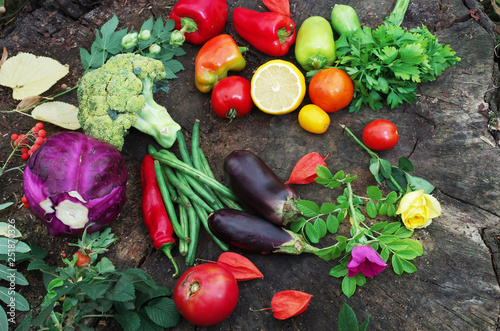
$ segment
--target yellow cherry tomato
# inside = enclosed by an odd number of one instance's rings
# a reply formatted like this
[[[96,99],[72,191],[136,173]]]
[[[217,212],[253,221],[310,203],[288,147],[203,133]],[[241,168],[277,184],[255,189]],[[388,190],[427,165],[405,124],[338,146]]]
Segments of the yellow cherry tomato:
[[[323,134],[328,128],[330,124],[330,117],[328,113],[323,110],[319,107],[313,104],[306,105],[299,111],[298,118],[299,123],[302,128],[309,132],[317,134]]]

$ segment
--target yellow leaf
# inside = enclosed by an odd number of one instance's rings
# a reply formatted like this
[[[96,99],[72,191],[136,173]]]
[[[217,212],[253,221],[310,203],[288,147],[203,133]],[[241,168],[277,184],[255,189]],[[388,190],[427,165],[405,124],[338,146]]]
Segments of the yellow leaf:
[[[78,108],[70,104],[63,102],[55,101],[47,102],[35,107],[31,114],[34,119],[46,122],[71,130],[76,130],[80,128],[79,122],[77,118]]]
[[[6,60],[0,69],[0,85],[6,86],[13,89],[13,98],[17,100],[21,100],[28,97],[41,94],[46,91],[69,72],[69,66],[60,64],[58,61],[48,57],[36,56],[29,53],[19,53],[19,54]]]
[[[0,60],[0,68],[7,59],[8,57],[8,53],[6,47],[3,47],[3,51],[2,56]]]

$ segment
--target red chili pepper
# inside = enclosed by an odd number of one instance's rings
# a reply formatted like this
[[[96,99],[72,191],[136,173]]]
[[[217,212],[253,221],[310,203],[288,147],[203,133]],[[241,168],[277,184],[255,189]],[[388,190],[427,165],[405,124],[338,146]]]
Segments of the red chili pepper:
[[[294,43],[296,38],[295,22],[289,17],[277,12],[259,12],[249,9],[239,7],[234,9],[233,14],[233,23],[237,33],[254,47],[260,51],[268,55],[278,57],[285,55]]]
[[[226,23],[228,15],[228,6],[226,0],[179,0],[170,13],[170,18],[176,22],[175,29],[181,32],[173,33],[171,39],[176,45],[181,45],[184,37],[187,42],[199,45],[204,43],[215,36],[221,33]]]
[[[141,181],[143,193],[142,202],[143,219],[151,238],[154,242],[154,247],[163,251],[172,262],[175,269],[175,273],[173,277],[177,277],[179,273],[178,267],[171,254],[171,250],[175,243],[173,236],[174,230],[165,208],[155,172],[154,164],[154,160],[151,155],[146,155],[141,164]]]

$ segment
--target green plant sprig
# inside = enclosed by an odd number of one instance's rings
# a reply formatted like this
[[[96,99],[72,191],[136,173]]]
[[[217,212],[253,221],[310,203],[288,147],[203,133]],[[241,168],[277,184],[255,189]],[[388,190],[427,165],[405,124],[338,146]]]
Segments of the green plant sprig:
[[[409,261],[423,254],[422,245],[417,241],[410,238],[413,232],[401,226],[401,222],[376,222],[371,226],[366,223],[367,218],[375,220],[379,216],[396,217],[397,205],[402,195],[394,191],[389,192],[384,198],[382,191],[376,186],[369,186],[366,191],[367,196],[360,196],[354,193],[351,182],[357,178],[341,170],[333,175],[327,167],[318,166],[316,182],[327,188],[333,189],[345,186],[342,194],[335,199],[338,204],[330,203],[324,203],[320,206],[310,200],[300,200],[297,205],[303,216],[298,222],[291,225],[291,231],[299,232],[312,243],[317,243],[329,233],[335,235],[347,215],[351,224],[350,237],[336,235],[337,244],[319,249],[315,254],[327,261],[338,258],[340,263],[331,269],[330,275],[337,278],[342,278],[342,291],[348,297],[353,295],[357,286],[363,286],[366,282],[366,277],[361,273],[349,278],[347,266],[352,248],[358,245],[367,245],[374,248],[386,263],[392,255],[391,261],[394,272],[399,275],[416,272],[417,268]]]
[[[413,191],[423,189],[425,194],[430,194],[435,188],[432,184],[423,178],[411,175],[408,173],[414,171],[415,169],[411,161],[405,157],[400,157],[398,160],[398,167],[394,166],[387,160],[381,158],[358,139],[354,133],[344,124],[340,124],[344,131],[360,145],[371,156],[369,170],[379,184],[385,183],[389,189],[403,194],[409,191]]]
[[[80,330],[92,330],[83,322],[88,318],[98,317],[102,318],[107,317],[113,318],[127,330],[139,330],[142,326],[147,325],[161,329],[173,327],[179,323],[180,317],[173,301],[170,289],[159,285],[142,269],[132,268],[121,270],[117,270],[112,262],[106,257],[97,257],[102,253],[116,240],[108,227],[105,231],[89,234],[85,231],[77,243],[69,246],[75,246],[89,254],[92,258],[88,267],[77,267],[78,255],[61,256],[65,266],[56,268],[48,266],[42,262],[28,270],[41,270],[44,274],[44,281],[47,288],[47,292],[41,305],[41,310],[35,317],[31,311],[15,330],[22,330],[30,326],[38,327],[42,330],[65,330],[69,328],[76,328]]]

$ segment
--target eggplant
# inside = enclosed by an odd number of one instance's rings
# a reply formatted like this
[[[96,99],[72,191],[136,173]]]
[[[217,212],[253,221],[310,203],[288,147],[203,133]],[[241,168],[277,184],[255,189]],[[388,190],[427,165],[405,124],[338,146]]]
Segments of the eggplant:
[[[210,214],[208,220],[209,228],[218,238],[230,245],[246,252],[253,253],[267,254],[272,253],[282,253],[294,255],[298,255],[302,253],[316,253],[318,249],[306,243],[305,239],[300,235],[275,225],[267,221],[256,215],[234,209],[220,209]]]
[[[283,183],[278,177],[258,156],[251,152],[246,150],[235,150],[226,157],[224,164],[224,170],[228,177],[228,184],[233,192],[243,204],[254,212],[268,221],[278,226],[284,226],[291,222],[298,221],[301,215],[295,203],[300,199],[297,193],[291,188]]]

